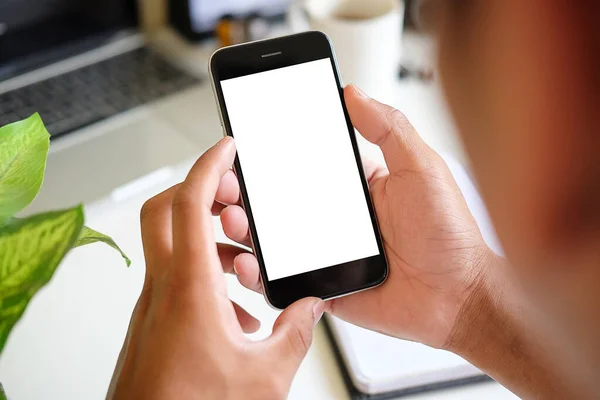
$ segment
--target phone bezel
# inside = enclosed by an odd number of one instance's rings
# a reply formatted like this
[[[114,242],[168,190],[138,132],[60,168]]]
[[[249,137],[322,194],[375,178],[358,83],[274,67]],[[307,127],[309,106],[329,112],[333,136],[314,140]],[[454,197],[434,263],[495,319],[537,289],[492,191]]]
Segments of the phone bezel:
[[[332,45],[327,35],[318,31],[311,31],[293,35],[222,48],[213,53],[209,62],[209,70],[223,129],[225,134],[234,137],[231,127],[220,82],[224,80],[285,67],[326,58],[330,59],[335,78],[363,188],[379,250],[379,255],[269,281],[258,237],[241,167],[237,155],[234,162],[234,169],[239,181],[243,206],[248,216],[252,245],[259,264],[265,298],[275,308],[282,309],[300,298],[311,296],[319,297],[325,300],[372,288],[384,282],[388,274],[388,264],[385,256],[383,244],[362,163],[358,146],[353,127],[345,104],[342,85]]]

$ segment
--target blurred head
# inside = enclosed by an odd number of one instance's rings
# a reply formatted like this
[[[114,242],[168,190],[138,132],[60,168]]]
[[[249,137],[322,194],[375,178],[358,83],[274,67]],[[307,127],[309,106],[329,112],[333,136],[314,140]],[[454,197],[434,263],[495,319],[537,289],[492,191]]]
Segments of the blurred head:
[[[448,102],[471,160],[473,170],[507,255],[532,293],[555,313],[564,326],[572,325],[579,334],[595,333],[600,309],[600,2],[586,2],[515,0],[434,0],[438,5],[439,60],[442,80]]]

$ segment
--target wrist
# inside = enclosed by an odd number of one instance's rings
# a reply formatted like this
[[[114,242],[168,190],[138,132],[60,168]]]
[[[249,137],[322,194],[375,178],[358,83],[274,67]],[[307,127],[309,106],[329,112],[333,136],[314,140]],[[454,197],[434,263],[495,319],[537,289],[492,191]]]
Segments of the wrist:
[[[589,385],[579,374],[577,360],[573,358],[564,343],[557,342],[556,333],[547,327],[544,317],[528,302],[526,297],[515,283],[504,259],[492,253],[481,270],[458,314],[453,328],[443,348],[462,357],[523,398],[585,398]]]
[[[485,338],[490,326],[503,312],[497,308],[506,306],[502,303],[502,285],[506,285],[506,277],[502,277],[505,270],[506,261],[488,248],[478,257],[473,269],[472,278],[465,291],[465,295],[450,332],[443,347],[444,349],[468,359],[473,348],[480,340]]]

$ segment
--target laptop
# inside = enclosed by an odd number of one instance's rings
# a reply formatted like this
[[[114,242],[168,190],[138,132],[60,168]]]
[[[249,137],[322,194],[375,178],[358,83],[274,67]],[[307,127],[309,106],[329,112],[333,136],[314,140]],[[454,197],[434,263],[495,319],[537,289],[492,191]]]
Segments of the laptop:
[[[25,118],[35,112],[40,114],[52,137],[45,181],[40,195],[27,212],[36,212],[96,200],[157,170],[197,156],[222,134],[208,82],[201,74],[174,64],[140,33],[136,0],[5,0],[0,3],[0,126]],[[202,132],[196,122],[202,120]]]

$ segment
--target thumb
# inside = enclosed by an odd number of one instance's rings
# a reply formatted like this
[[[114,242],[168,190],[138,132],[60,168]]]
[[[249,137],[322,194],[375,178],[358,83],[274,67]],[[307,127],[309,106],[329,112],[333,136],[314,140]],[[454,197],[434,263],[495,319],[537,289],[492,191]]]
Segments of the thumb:
[[[420,137],[405,115],[398,110],[370,98],[356,86],[348,85],[344,90],[345,101],[352,123],[364,138],[380,147],[384,156],[388,169],[393,174],[405,170],[413,170],[427,161],[423,153],[431,150]]]
[[[294,374],[305,356],[312,342],[313,332],[314,328],[329,304],[318,298],[311,297],[299,300],[286,308],[279,316],[275,322],[272,335],[267,340],[275,348],[276,356],[283,364],[287,364],[288,371]]]

